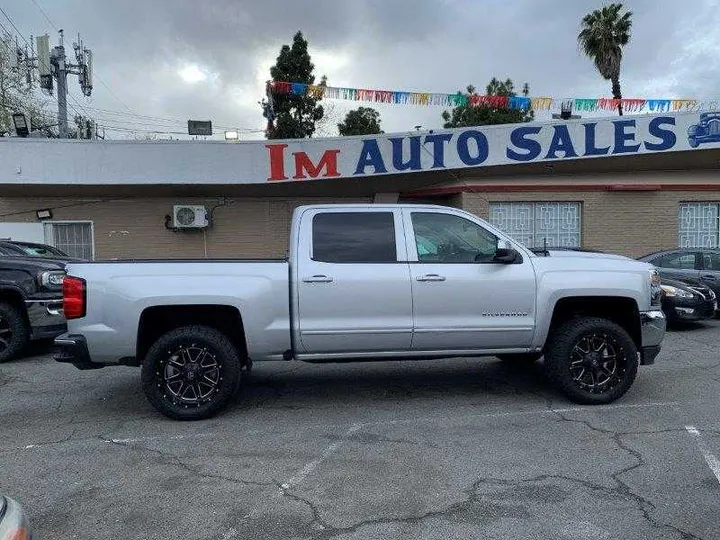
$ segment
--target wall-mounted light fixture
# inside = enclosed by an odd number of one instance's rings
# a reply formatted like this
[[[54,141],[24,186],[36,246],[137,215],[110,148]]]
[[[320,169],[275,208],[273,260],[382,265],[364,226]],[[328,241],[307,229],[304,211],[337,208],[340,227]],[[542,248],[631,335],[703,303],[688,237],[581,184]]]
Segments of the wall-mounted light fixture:
[[[30,131],[29,124],[28,120],[25,114],[21,112],[17,112],[12,114],[13,122],[17,136],[22,137],[27,137]]]

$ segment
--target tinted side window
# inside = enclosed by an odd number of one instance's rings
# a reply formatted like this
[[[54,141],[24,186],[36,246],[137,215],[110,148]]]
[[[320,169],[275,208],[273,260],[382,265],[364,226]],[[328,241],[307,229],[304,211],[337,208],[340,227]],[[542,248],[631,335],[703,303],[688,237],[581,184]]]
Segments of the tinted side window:
[[[674,253],[672,254],[665,255],[653,261],[652,264],[661,268],[676,269],[693,270],[696,268],[695,263],[695,253]]]
[[[313,260],[334,263],[384,263],[397,261],[395,228],[393,213],[389,212],[333,212],[314,215],[312,226],[313,242]]]

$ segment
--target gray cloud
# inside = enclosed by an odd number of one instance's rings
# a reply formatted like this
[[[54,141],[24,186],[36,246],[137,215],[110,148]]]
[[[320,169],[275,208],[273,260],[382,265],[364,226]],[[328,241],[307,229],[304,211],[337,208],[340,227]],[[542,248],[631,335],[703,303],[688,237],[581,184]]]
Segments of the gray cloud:
[[[124,2],[79,0],[38,0],[56,24],[61,25],[69,36],[81,30],[87,45],[94,49],[99,77],[137,114],[184,119],[189,117],[212,118],[217,125],[262,129],[264,122],[256,102],[261,98],[266,70],[281,48],[299,28],[308,38],[318,77],[327,73],[331,84],[359,87],[451,92],[472,83],[481,89],[492,76],[511,77],[518,87],[527,80],[534,95],[607,97],[611,86],[597,75],[591,62],[581,54],[575,42],[581,16],[602,4],[592,0],[499,1],[448,0],[432,2],[393,0],[290,2],[286,0],[133,0]],[[681,9],[673,0],[630,0],[625,5],[634,12],[633,38],[625,53],[622,79],[624,95],[631,97],[662,91],[662,97],[720,97],[720,63],[716,52],[720,46],[720,11],[715,0],[694,0]],[[419,124],[431,129],[441,126],[440,108],[379,105],[385,131],[403,131]],[[32,2],[15,2],[5,10],[26,35],[52,30]],[[183,129],[182,122],[160,124],[153,120],[87,109],[107,124],[146,129]],[[93,100],[76,99],[86,106],[123,112],[124,106],[101,84],[96,83]],[[205,82],[185,83],[177,73],[185,65],[195,65],[209,75]],[[333,118],[322,130],[327,133],[355,103],[332,102]]]

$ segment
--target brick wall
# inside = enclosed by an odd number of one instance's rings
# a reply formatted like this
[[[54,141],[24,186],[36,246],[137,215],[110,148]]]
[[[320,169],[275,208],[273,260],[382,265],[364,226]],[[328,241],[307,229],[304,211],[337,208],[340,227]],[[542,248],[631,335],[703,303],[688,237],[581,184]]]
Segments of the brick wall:
[[[215,209],[213,227],[205,231],[173,232],[164,227],[164,215],[172,213],[173,204],[204,204],[209,210],[219,199],[190,198],[84,199],[54,198],[0,198],[0,221],[21,222],[37,222],[35,209],[53,208],[53,220],[89,220],[93,222],[96,259],[125,258],[202,258],[207,250],[207,257],[284,257],[287,253],[291,214],[295,207],[304,204],[370,202],[371,198],[238,198],[233,203]]]
[[[638,256],[658,250],[676,247],[678,242],[678,204],[685,201],[711,201],[720,202],[720,192],[697,192],[689,191],[650,191],[644,192],[622,191],[536,191],[493,193],[463,193],[461,207],[485,219],[489,217],[489,202],[502,202],[525,201],[529,202],[556,201],[578,201],[582,203],[582,243],[583,247],[632,256]]]

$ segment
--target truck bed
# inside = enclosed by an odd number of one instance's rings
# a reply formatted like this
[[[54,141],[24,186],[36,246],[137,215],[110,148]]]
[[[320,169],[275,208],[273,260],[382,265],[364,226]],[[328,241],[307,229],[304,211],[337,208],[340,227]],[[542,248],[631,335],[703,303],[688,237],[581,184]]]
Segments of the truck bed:
[[[278,359],[290,348],[289,277],[289,266],[286,260],[226,260],[195,259],[191,260],[137,260],[72,263],[67,266],[68,274],[85,279],[87,283],[87,313],[74,330],[88,337],[89,351],[95,361],[102,363],[117,363],[119,358],[132,358],[136,356],[137,335],[140,319],[145,311],[153,306],[221,305],[236,308],[241,316],[249,355],[255,359]]]

